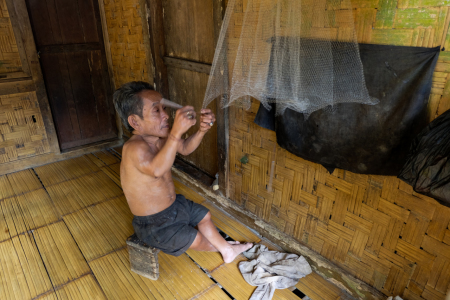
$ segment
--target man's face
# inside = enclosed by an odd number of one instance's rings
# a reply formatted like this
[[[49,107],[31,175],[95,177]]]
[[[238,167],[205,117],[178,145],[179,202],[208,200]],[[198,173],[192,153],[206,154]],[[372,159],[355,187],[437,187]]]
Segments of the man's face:
[[[140,93],[143,103],[143,111],[142,113],[143,117],[142,119],[137,116],[138,122],[140,127],[138,131],[142,134],[147,135],[164,138],[168,136],[170,130],[168,121],[169,117],[165,110],[165,107],[162,106],[160,102],[162,98],[161,94],[155,91],[149,90],[145,90]]]

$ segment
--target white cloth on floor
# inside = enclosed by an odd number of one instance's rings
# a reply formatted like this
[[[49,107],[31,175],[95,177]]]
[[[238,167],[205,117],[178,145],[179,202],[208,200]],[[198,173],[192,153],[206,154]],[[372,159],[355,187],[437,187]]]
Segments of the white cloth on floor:
[[[242,254],[251,260],[240,262],[239,269],[247,283],[257,287],[249,300],[271,300],[276,289],[284,289],[296,285],[299,279],[311,273],[312,270],[309,264],[303,256],[299,256],[295,254],[283,253],[275,251],[270,251],[265,245],[257,244]]]

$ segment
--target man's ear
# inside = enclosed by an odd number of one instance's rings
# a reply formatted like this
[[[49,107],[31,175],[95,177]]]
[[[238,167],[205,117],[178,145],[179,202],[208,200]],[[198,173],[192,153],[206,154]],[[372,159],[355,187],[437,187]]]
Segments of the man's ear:
[[[128,122],[131,126],[132,127],[136,130],[139,130],[140,126],[140,123],[138,119],[139,117],[136,115],[132,115],[128,116]]]

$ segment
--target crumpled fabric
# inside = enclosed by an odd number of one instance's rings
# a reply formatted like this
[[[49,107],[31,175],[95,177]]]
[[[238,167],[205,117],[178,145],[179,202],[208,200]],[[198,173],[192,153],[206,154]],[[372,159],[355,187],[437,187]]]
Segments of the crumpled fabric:
[[[284,289],[296,285],[300,279],[311,273],[312,269],[304,257],[293,254],[271,251],[265,246],[260,244],[256,244],[250,249],[242,253],[250,261],[244,261],[239,264],[239,269],[247,283],[253,286],[258,286],[249,300],[271,300],[276,289]]]

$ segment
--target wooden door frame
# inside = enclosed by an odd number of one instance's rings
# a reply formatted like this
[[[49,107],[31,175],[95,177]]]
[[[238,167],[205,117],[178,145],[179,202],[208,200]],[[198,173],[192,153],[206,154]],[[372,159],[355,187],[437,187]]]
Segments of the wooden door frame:
[[[29,68],[29,76],[20,78],[4,80],[0,80],[0,95],[12,94],[30,92],[36,92],[37,97],[45,128],[51,152],[0,164],[0,175],[21,170],[78,156],[103,149],[109,147],[117,147],[124,143],[122,139],[123,133],[120,118],[115,111],[116,125],[118,129],[118,139],[113,141],[103,141],[90,145],[75,148],[65,152],[61,152],[54,124],[37,52],[27,8],[24,0],[6,0],[6,4],[11,21],[18,48],[20,47],[19,53],[23,53],[25,59]],[[104,5],[103,0],[93,0],[98,2],[99,11],[101,20],[103,37],[109,78],[113,91],[115,87],[112,60],[109,38]]]
[[[50,148],[50,153],[61,153],[58,141],[46,90],[40,65],[27,8],[24,0],[6,0],[6,3],[18,48],[20,48],[19,53],[24,54],[30,73],[31,77],[27,77],[23,80],[19,80],[14,83],[21,87],[27,88],[29,92],[34,91],[36,92],[37,97]],[[32,83],[34,84],[34,90],[32,85]]]
[[[108,71],[110,83],[111,83],[112,93],[116,88],[113,67],[111,49],[107,25],[105,9],[103,0],[97,0],[98,2],[99,12],[101,20],[102,29],[104,45]],[[123,130],[121,121],[120,117],[115,110],[116,125],[118,130],[118,137],[119,139],[123,137]],[[111,101],[112,103],[112,98]]]
[[[25,56],[21,61],[26,61],[30,71],[29,76],[20,81],[20,86],[24,88],[31,89],[30,80],[34,82],[37,95],[46,130],[48,135],[52,135],[51,142],[49,136],[49,141],[52,152],[56,154],[61,152],[58,141],[49,103],[38,55],[27,8],[24,0],[6,0],[6,1],[17,43],[22,59],[22,52]],[[114,92],[115,86],[111,51],[105,12],[104,4],[103,0],[93,0],[98,2],[98,6],[104,47],[110,84],[111,94]],[[116,126],[118,130],[117,138],[121,138],[123,134],[120,118],[115,111]],[[0,88],[2,88],[2,83],[0,80]]]
[[[155,69],[154,73],[154,81],[157,91],[161,93],[164,97],[169,97],[169,90],[167,66],[170,65],[180,68],[196,72],[209,73],[211,65],[197,62],[186,62],[186,60],[165,57],[165,40],[163,18],[163,11],[162,0],[140,0],[141,7],[144,11],[143,14],[147,16],[147,21],[142,23],[148,24],[149,33],[150,37],[149,42],[153,65]],[[223,195],[229,198],[229,183],[228,166],[229,160],[228,156],[229,140],[229,123],[228,108],[222,108],[220,101],[216,100],[217,112],[224,112],[217,114],[216,118],[218,150],[219,190]],[[213,0],[214,43],[217,44],[218,39],[225,11],[225,0]]]
[[[218,152],[219,174],[219,189],[226,198],[230,198],[229,179],[229,107],[221,108],[221,101],[216,99],[217,112],[222,110],[224,114],[217,114],[216,118],[217,132]],[[226,7],[225,0],[213,0],[213,11],[214,33],[214,43],[217,45],[219,38]]]

